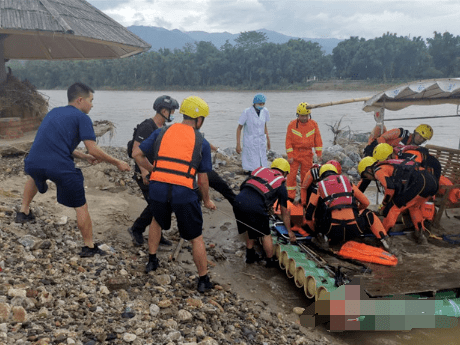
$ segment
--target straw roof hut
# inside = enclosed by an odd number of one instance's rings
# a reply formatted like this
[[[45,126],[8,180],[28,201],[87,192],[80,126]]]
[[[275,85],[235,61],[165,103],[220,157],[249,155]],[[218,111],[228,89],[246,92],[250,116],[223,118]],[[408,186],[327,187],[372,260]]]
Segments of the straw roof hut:
[[[84,0],[0,0],[0,82],[6,79],[4,62],[10,59],[62,60],[73,59],[92,59],[123,58],[149,50],[151,46],[118,23],[94,7]]]

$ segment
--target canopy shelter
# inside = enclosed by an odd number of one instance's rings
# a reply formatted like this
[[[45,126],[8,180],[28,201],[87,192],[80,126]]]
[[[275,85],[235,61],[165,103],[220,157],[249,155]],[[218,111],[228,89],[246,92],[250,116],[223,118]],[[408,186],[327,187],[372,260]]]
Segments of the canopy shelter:
[[[433,105],[450,103],[460,105],[460,78],[453,78],[451,79],[438,79],[424,80],[401,85],[395,88],[384,91],[364,101],[363,110],[367,112],[377,111],[383,108],[388,110],[397,111],[412,105]]]
[[[97,9],[84,0],[0,0],[0,82],[5,79],[4,59],[34,60],[103,59],[128,57],[149,50],[151,46],[124,27]]]

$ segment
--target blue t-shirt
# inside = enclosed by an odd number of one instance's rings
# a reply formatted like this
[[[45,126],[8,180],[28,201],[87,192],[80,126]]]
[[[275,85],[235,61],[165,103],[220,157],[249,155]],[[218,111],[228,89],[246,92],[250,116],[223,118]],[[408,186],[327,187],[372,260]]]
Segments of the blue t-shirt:
[[[188,203],[197,200],[198,198],[196,191],[184,186],[176,185],[151,180],[149,190],[149,195],[152,200],[160,202],[164,202],[168,201],[169,189],[171,185],[171,203],[178,204]],[[211,150],[209,142],[203,138],[201,153],[202,158],[196,173],[206,173],[212,171],[212,167]],[[145,156],[153,155],[154,147],[154,143],[156,140],[162,129],[161,128],[156,130],[138,146]]]
[[[63,107],[54,108],[44,118],[38,130],[33,144],[28,155],[25,160],[25,165],[30,167],[54,169],[62,171],[75,169],[72,153],[83,140],[96,140],[92,122],[88,115],[73,106],[68,105]]]

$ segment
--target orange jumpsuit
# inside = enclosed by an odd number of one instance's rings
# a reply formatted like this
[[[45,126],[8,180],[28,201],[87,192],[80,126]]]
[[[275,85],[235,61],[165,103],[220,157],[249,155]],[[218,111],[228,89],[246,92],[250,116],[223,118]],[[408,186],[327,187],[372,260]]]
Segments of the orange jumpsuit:
[[[370,144],[379,137],[380,137],[382,133],[382,129],[380,125],[376,125],[372,131],[371,132],[368,141],[368,145]],[[384,134],[387,130],[385,126],[383,126],[383,132]]]
[[[376,139],[378,143],[386,143],[390,145],[395,148],[395,153],[399,152],[399,149],[407,145],[413,145],[413,133],[409,133],[409,131],[402,128],[396,128],[385,132]]]
[[[371,211],[366,209],[370,203],[367,197],[353,184],[353,193],[357,203],[357,207],[353,208],[333,209],[330,213],[330,218],[328,224],[318,224],[319,220],[314,221],[311,216],[313,210],[316,217],[316,210],[321,198],[319,192],[311,195],[309,204],[306,211],[306,220],[309,227],[313,229],[313,223],[315,226],[315,230],[318,229],[331,239],[331,244],[339,242],[344,242],[353,238],[370,230],[377,238],[381,238],[381,231],[386,237],[387,233],[379,218]]]
[[[421,209],[422,205],[432,196],[436,193],[438,187],[434,176],[425,170],[414,170],[411,177],[407,171],[401,176],[393,176],[394,171],[396,166],[391,164],[385,164],[378,167],[374,172],[374,176],[381,184],[385,190],[385,195],[383,203],[385,207],[384,212],[385,218],[383,222],[384,227],[387,232],[394,226],[400,213],[408,209],[411,218],[416,230],[423,230],[423,215]],[[404,186],[404,192],[396,192],[397,184],[403,181],[411,181],[410,185]]]
[[[306,123],[302,123],[297,119],[290,122],[287,129],[286,139],[285,143],[288,160],[293,159],[293,161],[290,165],[290,172],[287,178],[286,185],[288,193],[288,197],[295,200],[297,183],[296,179],[299,166],[301,170],[300,175],[302,181],[313,163],[313,154],[312,149],[315,149],[319,161],[322,155],[322,141],[320,131],[317,122],[311,119]]]

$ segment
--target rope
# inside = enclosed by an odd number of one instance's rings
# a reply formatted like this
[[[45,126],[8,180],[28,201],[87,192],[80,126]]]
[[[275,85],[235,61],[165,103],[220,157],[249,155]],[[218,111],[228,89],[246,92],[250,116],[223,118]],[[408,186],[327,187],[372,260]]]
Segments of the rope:
[[[238,222],[257,232],[264,236],[267,236],[267,234],[265,234],[249,225],[235,218],[237,222]],[[230,215],[225,212],[221,210],[216,208],[216,210],[229,217],[235,217],[231,215]]]
[[[443,240],[443,238],[439,236],[433,234],[427,229],[425,228],[423,229],[429,233],[429,238],[433,238],[439,240]]]

